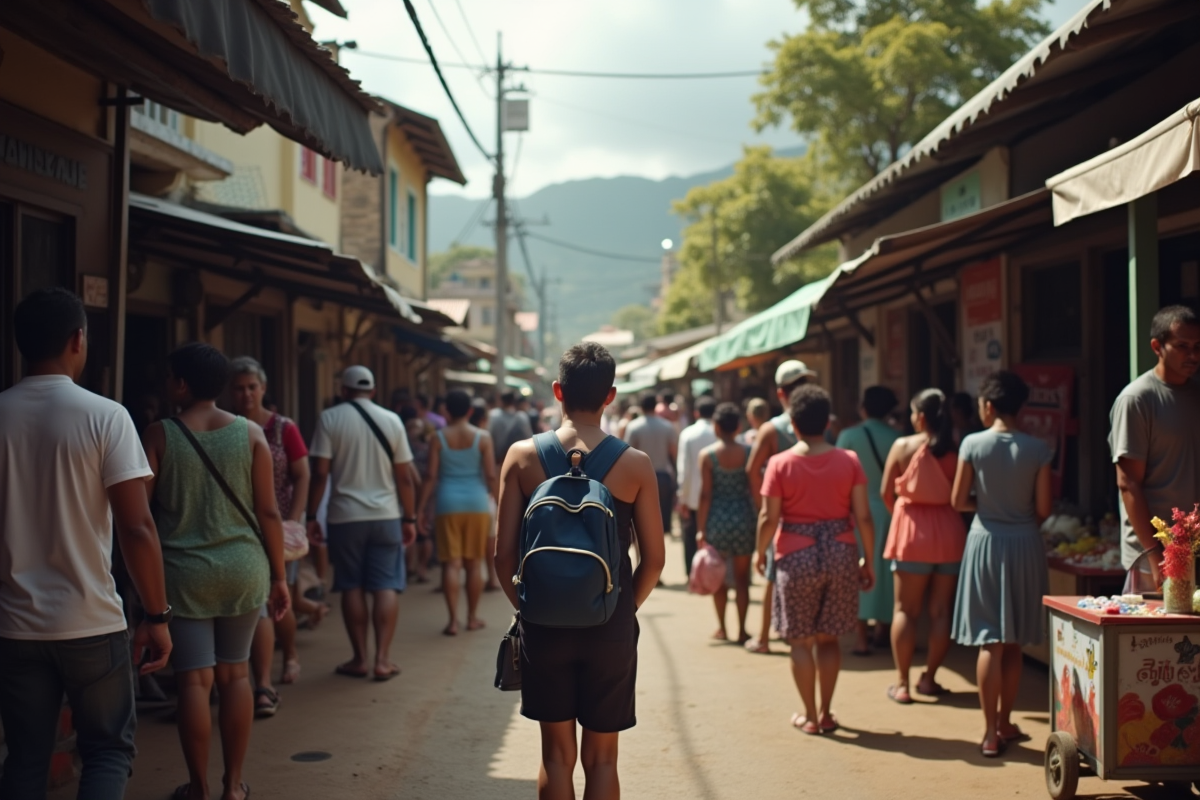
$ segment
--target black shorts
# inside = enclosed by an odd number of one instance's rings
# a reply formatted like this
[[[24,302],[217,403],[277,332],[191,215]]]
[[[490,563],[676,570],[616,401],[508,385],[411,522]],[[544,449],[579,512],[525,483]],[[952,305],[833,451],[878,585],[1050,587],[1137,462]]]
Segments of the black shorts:
[[[638,628],[634,622],[633,637],[620,641],[606,641],[585,629],[559,629],[522,625],[522,666],[521,715],[540,722],[578,721],[583,728],[599,733],[614,733],[632,728],[636,725],[635,704]]]

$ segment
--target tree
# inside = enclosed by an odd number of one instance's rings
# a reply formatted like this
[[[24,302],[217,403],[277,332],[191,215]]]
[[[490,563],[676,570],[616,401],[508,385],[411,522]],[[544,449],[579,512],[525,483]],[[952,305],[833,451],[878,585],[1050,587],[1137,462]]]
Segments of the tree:
[[[964,101],[978,92],[1049,31],[1038,15],[1043,0],[993,0],[982,6],[974,0],[793,0],[801,11],[807,11],[812,23],[805,32],[768,43],[775,55],[773,67],[761,80],[765,90],[752,97],[757,109],[755,129],[782,124],[790,117],[792,128],[818,147],[836,176],[856,185],[866,181],[892,163]]]
[[[708,185],[691,189],[683,199],[674,203],[674,210],[690,222],[684,231],[680,255],[680,268],[668,291],[658,325],[663,332],[682,330],[713,322],[714,278],[723,291],[733,290],[739,307],[754,312],[777,302],[803,284],[827,275],[835,264],[835,255],[828,247],[808,253],[776,270],[769,256],[816,220],[829,206],[830,193],[821,176],[820,164],[813,154],[797,158],[777,157],[769,147],[746,147],[731,176]],[[714,277],[713,228],[716,232],[716,272]]]
[[[456,267],[466,261],[482,258],[491,260],[495,257],[493,248],[452,243],[449,250],[431,254],[428,261],[429,269],[429,280],[430,288],[435,288],[447,277],[453,272]]]
[[[645,305],[631,304],[618,309],[611,318],[611,324],[618,329],[632,331],[636,341],[642,341],[655,335],[656,331],[656,315],[652,309]]]

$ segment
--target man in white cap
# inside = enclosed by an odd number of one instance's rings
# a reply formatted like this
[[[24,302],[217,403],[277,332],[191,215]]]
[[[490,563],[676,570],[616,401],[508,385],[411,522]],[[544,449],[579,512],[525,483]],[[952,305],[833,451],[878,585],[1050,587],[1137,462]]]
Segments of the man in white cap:
[[[811,370],[801,361],[792,359],[779,365],[775,373],[776,394],[784,409],[782,413],[766,422],[759,428],[746,465],[752,500],[757,508],[761,509],[761,492],[764,470],[771,457],[795,445],[797,439],[787,412],[789,396],[794,389],[817,377],[817,373]],[[752,639],[746,643],[747,649],[757,653],[769,653],[769,643],[774,576],[773,550],[769,549],[763,603],[763,621],[758,640]]]
[[[333,477],[327,514],[329,554],[335,571],[333,590],[342,592],[343,617],[352,646],[353,659],[335,668],[340,675],[386,681],[399,674],[401,669],[388,657],[398,615],[398,593],[405,588],[404,547],[416,541],[415,490],[410,464],[413,459],[403,423],[397,415],[371,402],[376,389],[373,374],[364,366],[349,366],[342,374],[342,394],[344,402],[321,413],[310,451],[313,461],[313,477],[308,500],[309,536],[319,543],[327,538],[315,518],[328,482]],[[367,635],[370,621],[374,623],[376,650],[373,667],[367,656]],[[367,594],[373,598],[373,611],[368,609]]]

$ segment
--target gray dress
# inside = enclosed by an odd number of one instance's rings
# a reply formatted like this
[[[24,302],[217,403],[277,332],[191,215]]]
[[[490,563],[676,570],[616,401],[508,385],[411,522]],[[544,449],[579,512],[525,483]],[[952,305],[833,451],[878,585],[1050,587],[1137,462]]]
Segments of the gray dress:
[[[1043,596],[1048,593],[1048,577],[1045,552],[1035,513],[1036,473],[1053,458],[1050,448],[1041,440],[1021,432],[999,433],[989,429],[963,438],[959,459],[974,466],[977,514],[968,533],[957,592],[952,630],[957,643],[970,646],[999,643],[1026,645],[1040,643],[1044,636]]]

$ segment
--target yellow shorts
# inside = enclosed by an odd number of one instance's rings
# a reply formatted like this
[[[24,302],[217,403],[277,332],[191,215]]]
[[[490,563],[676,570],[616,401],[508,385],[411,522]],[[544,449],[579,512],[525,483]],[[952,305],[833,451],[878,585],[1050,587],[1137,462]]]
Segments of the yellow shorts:
[[[491,531],[491,515],[487,513],[452,513],[437,516],[435,521],[436,541],[438,557],[442,563],[460,559],[477,560],[485,558],[487,554],[487,541]]]

